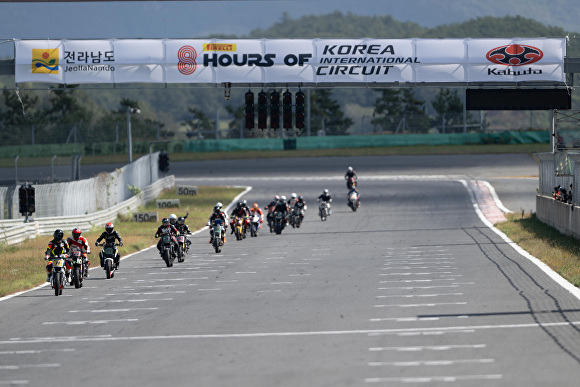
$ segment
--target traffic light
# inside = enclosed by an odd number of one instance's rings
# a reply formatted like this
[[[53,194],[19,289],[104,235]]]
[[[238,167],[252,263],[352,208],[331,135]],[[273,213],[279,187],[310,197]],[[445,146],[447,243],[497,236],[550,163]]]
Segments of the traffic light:
[[[263,91],[261,91],[258,95],[258,128],[262,130],[267,128],[267,95],[268,94]]]
[[[292,128],[292,95],[287,89],[287,91],[283,93],[283,127],[284,129],[288,129]]]
[[[24,184],[19,187],[18,193],[19,201],[19,211],[21,215],[26,216],[32,215],[35,211],[35,188],[28,184]]]
[[[161,151],[159,155],[158,163],[159,169],[160,172],[167,173],[169,170],[169,156],[167,152],[165,151]]]
[[[303,91],[298,91],[295,95],[295,125],[297,129],[303,129],[305,126],[304,122],[305,120],[305,97]]]
[[[26,186],[22,184],[19,188],[19,210],[20,214],[26,216],[28,212],[27,211],[27,193]]]
[[[31,214],[35,212],[35,188],[29,185],[26,189],[27,193],[27,210],[29,214]]]
[[[280,129],[280,95],[277,91],[270,92],[270,128],[275,129]]]
[[[245,93],[245,128],[253,130],[254,128],[254,93],[250,91],[249,91]]]

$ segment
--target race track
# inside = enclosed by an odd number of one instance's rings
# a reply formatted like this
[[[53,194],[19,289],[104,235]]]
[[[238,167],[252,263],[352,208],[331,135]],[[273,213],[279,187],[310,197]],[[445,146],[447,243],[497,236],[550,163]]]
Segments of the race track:
[[[373,170],[370,161],[361,177],[362,207],[355,213],[345,206],[345,187],[340,175],[351,160],[319,160],[308,169],[300,161],[281,170],[257,162],[252,168],[224,163],[185,163],[174,166],[178,184],[242,184],[254,187],[244,198],[263,204],[277,194],[302,194],[310,207],[301,229],[285,229],[279,237],[263,229],[258,237],[239,241],[229,237],[221,255],[213,253],[206,230],[193,237],[192,252],[183,262],[166,269],[154,248],[125,259],[114,280],[105,280],[101,270],[93,270],[83,289],[65,288],[62,297],[55,297],[48,286],[0,302],[0,384],[59,385],[73,381],[82,386],[170,385],[185,386],[326,386],[402,385],[519,386],[543,385],[576,386],[580,376],[580,301],[486,226],[475,211],[467,189],[457,180],[478,175],[507,180],[502,166],[465,170],[418,168],[411,173],[378,163]],[[315,197],[326,187],[334,194],[333,213],[325,223],[316,217]],[[325,162],[335,166],[322,170]]]

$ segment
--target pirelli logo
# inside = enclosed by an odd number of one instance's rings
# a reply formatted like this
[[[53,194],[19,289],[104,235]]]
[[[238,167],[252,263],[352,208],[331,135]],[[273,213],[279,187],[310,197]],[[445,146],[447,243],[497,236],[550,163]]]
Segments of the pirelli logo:
[[[236,44],[218,43],[209,43],[203,45],[203,51],[222,51],[231,52],[236,51]]]

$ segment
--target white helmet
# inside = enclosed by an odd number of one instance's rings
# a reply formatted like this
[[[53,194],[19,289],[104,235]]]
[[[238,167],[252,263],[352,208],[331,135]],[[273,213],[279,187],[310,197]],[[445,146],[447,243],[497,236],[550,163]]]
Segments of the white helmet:
[[[328,194],[329,190],[328,192],[328,189],[324,189],[323,192],[323,194]]]
[[[177,216],[174,214],[170,214],[169,216],[169,220],[170,224],[175,225],[177,221]]]
[[[215,206],[220,208],[220,210],[223,206],[224,205],[220,202],[217,202]]]
[[[283,201],[286,201],[287,200],[285,196],[281,196],[281,198],[279,198]]]
[[[296,193],[292,193],[291,195],[291,199],[296,199],[297,198],[297,194]]]

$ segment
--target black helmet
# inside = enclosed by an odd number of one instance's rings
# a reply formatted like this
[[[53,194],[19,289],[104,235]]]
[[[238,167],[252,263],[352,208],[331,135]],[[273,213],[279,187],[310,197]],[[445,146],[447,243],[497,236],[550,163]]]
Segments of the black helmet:
[[[243,207],[247,207],[247,200],[243,199],[245,200],[242,200],[242,205]]]
[[[303,201],[303,197],[302,196],[298,196],[298,200],[301,201]]]
[[[216,205],[217,206],[214,206],[213,212],[216,213],[220,213],[221,211],[221,207],[220,207]]]
[[[240,209],[243,207],[243,203],[242,202],[238,202],[236,206],[239,210]]]
[[[56,229],[53,234],[54,239],[58,241],[62,240],[64,234],[63,230],[59,229]]]
[[[167,218],[163,218],[162,220],[162,224],[166,226],[170,224],[169,219]]]
[[[177,224],[182,225],[186,224],[185,223],[185,218],[183,217],[179,217],[177,220]]]

